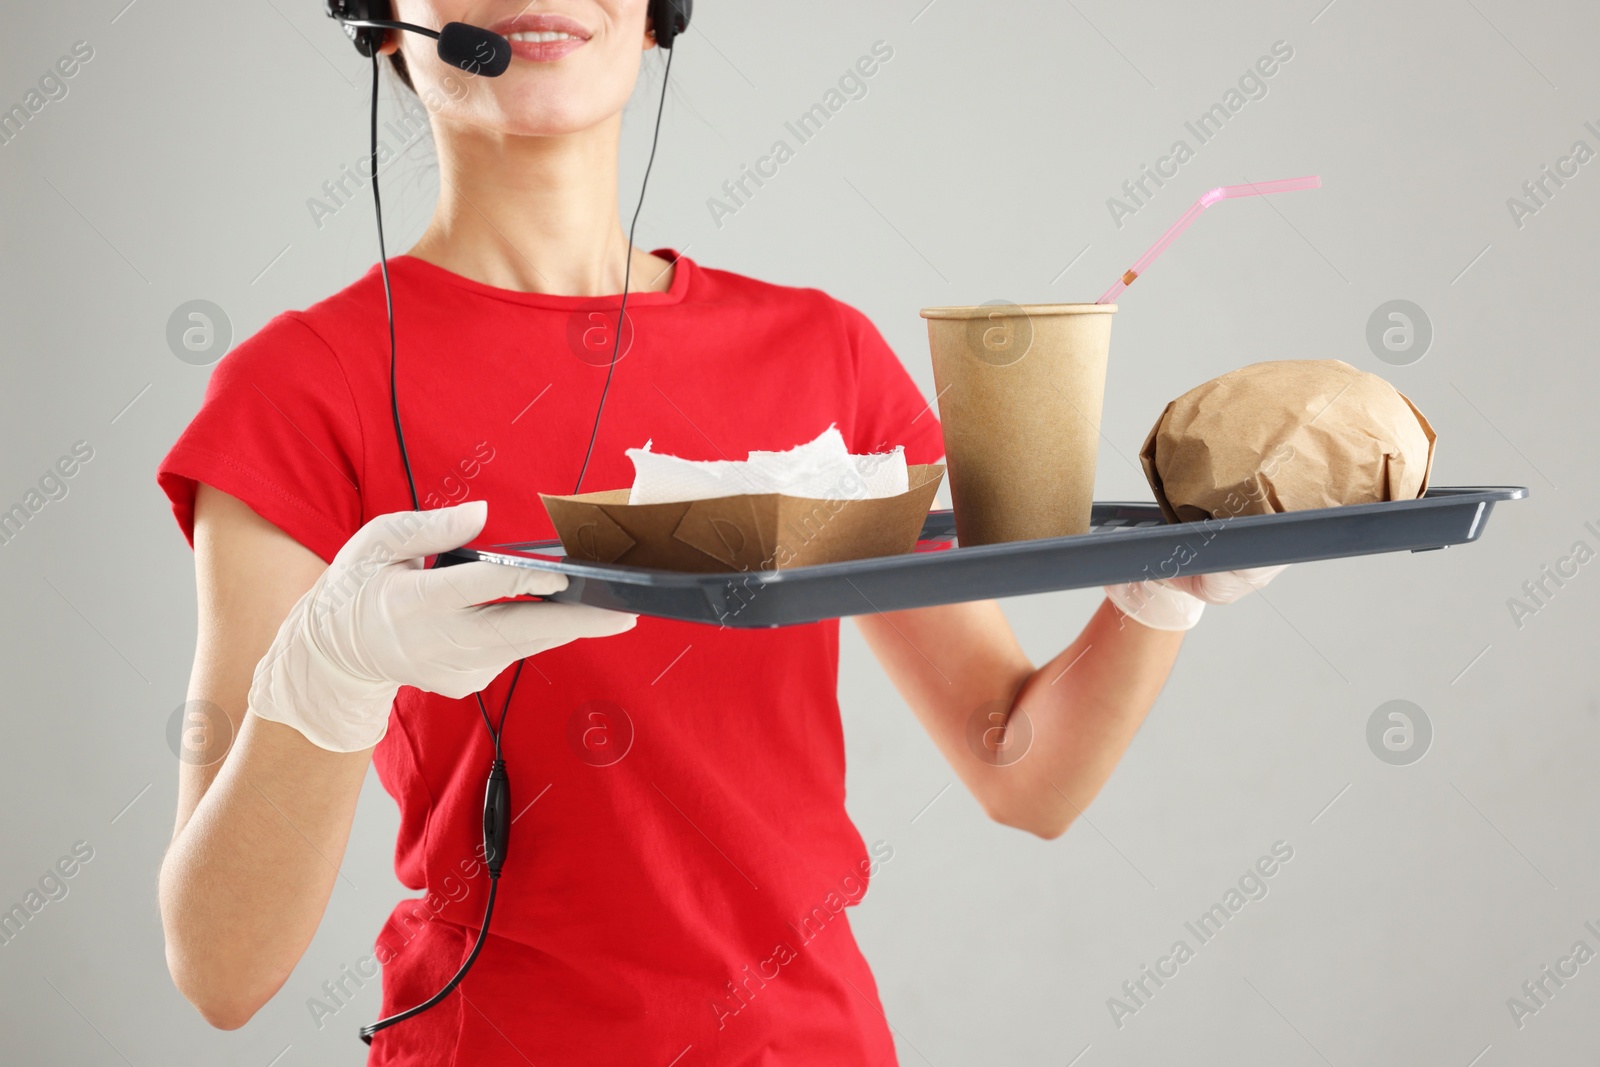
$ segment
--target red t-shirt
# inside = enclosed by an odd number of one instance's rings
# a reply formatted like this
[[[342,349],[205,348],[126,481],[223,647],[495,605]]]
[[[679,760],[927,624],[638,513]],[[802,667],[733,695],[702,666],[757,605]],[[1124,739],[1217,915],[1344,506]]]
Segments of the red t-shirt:
[[[836,1066],[895,1062],[873,979],[844,916],[891,847],[865,844],[845,812],[845,763],[837,695],[838,621],[767,630],[738,630],[641,617],[635,630],[611,639],[578,641],[528,660],[503,735],[516,819],[487,944],[457,996],[375,1037],[369,1065],[810,1064]],[[743,458],[751,449],[787,450],[836,423],[855,453],[905,445],[909,463],[934,462],[943,452],[940,424],[900,362],[864,315],[817,290],[769,285],[658,250],[677,263],[669,292],[635,293],[584,491],[627,487],[633,472],[623,450],[652,439],[654,450],[693,459]],[[480,284],[413,257],[391,260],[398,345],[398,390],[410,460],[424,509],[481,497],[491,504],[478,546],[555,536],[537,493],[573,491],[610,357],[617,300],[520,293]],[[352,286],[304,311],[281,314],[216,365],[201,409],[162,462],[157,476],[190,543],[196,481],[232,494],[327,561],[367,519],[412,507],[391,420],[383,288],[376,265]],[[374,763],[401,816],[395,871],[420,897],[399,903],[377,939],[385,1016],[433,995],[465,958],[481,923],[488,878],[478,861],[490,743],[475,703],[402,688]],[[483,695],[497,715],[511,676],[509,668]]]

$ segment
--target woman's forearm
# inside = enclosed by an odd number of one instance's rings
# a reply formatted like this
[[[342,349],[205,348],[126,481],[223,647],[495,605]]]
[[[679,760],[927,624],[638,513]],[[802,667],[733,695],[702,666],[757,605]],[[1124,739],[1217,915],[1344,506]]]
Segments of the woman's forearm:
[[[1105,600],[1074,643],[1037,670],[1022,650],[997,602],[985,601],[857,617],[864,637],[962,781],[995,820],[1047,837],[1057,837],[1098,793],[1131,741],[1165,681],[1181,644],[1182,634],[1138,625]]]
[[[180,990],[213,1025],[230,1029],[242,1025],[281,987],[307,947],[319,923],[338,874],[371,751],[335,754],[316,747],[292,728],[246,715],[237,741],[193,813],[174,838],[160,870],[160,899],[169,968]]]
[[[1045,837],[1059,836],[1096,796],[1124,754],[1164,684],[1181,646],[1183,633],[1147,628],[1127,618],[1108,601],[1104,600],[1078,638],[1067,649],[1026,678],[1013,700],[1007,727],[1009,737],[1018,744],[1031,732],[1028,754],[1012,764],[993,767],[992,787],[998,790],[996,817]]]

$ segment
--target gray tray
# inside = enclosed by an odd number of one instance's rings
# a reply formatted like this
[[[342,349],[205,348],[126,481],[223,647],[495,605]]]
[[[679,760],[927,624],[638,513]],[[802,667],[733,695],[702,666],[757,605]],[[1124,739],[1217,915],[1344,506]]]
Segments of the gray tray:
[[[774,627],[869,613],[1103,585],[1127,581],[1400,551],[1424,551],[1477,540],[1496,502],[1525,498],[1525,487],[1437,487],[1419,499],[1168,525],[1154,503],[1095,503],[1090,534],[970,547],[956,547],[952,512],[929,512],[917,549],[909,554],[772,571],[699,574],[566,560],[559,541],[534,541],[444,553],[439,565],[482,560],[567,574],[569,587],[550,598],[666,618],[740,628]]]

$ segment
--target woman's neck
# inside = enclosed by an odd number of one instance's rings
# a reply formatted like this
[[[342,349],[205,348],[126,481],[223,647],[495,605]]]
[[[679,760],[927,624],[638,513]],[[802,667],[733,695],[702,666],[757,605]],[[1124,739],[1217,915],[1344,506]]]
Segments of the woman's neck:
[[[440,180],[439,200],[428,229],[408,254],[487,285],[517,291],[579,296],[609,295],[622,292],[627,242],[617,211],[617,149],[621,116],[581,133],[556,137],[503,136],[467,126],[436,127]],[[667,261],[633,249],[629,291],[666,290],[673,274]]]

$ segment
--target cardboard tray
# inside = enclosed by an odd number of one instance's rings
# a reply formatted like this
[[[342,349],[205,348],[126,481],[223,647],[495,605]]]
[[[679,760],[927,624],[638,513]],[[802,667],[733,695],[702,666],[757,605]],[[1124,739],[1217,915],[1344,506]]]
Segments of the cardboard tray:
[[[540,495],[570,561],[684,572],[714,573],[776,571],[823,563],[904,554],[913,551],[945,470],[942,464],[909,466],[907,491],[887,498],[822,500],[775,494],[745,494],[673,503],[628,504],[629,488],[572,496]]]
[[[491,550],[458,549],[440,556],[440,565],[479,560],[566,573],[569,587],[552,598],[666,618],[739,628],[773,627],[862,614],[1095,586],[1151,578],[1401,551],[1423,551],[1472,542],[1482,534],[1495,503],[1527,497],[1526,487],[1435,487],[1418,499],[1168,525],[1156,503],[1095,503],[1089,534],[957,548],[951,511],[930,511],[913,553],[766,571],[692,573],[566,560],[559,540],[497,545]]]

